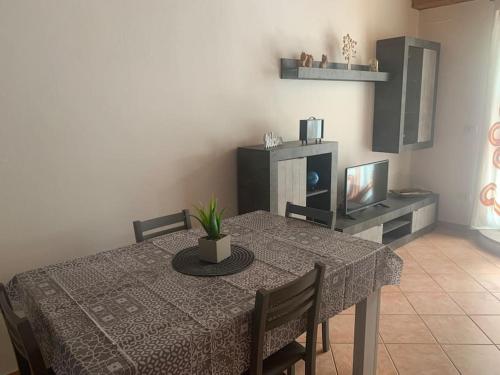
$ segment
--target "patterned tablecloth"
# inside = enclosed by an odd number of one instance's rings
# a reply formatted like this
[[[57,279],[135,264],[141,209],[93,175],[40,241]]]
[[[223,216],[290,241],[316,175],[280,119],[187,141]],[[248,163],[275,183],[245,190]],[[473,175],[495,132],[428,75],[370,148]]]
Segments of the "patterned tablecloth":
[[[281,217],[260,211],[224,220],[224,232],[232,234],[232,241],[253,251],[256,261],[242,273],[221,277],[205,278],[182,275],[172,269],[171,260],[175,253],[196,243],[202,233],[198,230],[182,231],[137,244],[19,274],[9,282],[9,292],[16,305],[24,310],[32,324],[46,361],[59,374],[240,374],[248,367],[250,347],[250,324],[256,289],[279,286],[311,270],[317,260],[327,265],[321,317],[332,316],[367,297],[375,289],[387,284],[398,284],[403,261],[386,246],[353,237],[302,221]],[[266,342],[266,352],[270,354],[305,331],[303,318],[269,332]]]

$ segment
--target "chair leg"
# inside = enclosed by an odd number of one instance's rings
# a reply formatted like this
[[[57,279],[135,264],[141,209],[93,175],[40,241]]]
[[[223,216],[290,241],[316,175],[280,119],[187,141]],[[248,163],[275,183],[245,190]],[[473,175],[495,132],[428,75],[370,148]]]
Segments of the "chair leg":
[[[295,365],[293,365],[287,369],[287,375],[295,375]]]
[[[31,375],[31,370],[28,361],[16,350],[14,350],[15,355],[17,363],[18,363],[19,373],[21,375]]]
[[[327,353],[330,349],[329,329],[329,319],[325,320],[327,321],[322,322],[322,340],[323,352]]]

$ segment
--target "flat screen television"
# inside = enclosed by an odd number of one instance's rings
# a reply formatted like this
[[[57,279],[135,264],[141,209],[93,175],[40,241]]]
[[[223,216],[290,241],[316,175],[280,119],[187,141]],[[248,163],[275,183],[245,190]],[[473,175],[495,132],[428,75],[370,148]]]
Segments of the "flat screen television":
[[[389,160],[380,161],[346,168],[345,175],[345,213],[346,215],[378,204],[387,199],[388,183],[388,170]]]

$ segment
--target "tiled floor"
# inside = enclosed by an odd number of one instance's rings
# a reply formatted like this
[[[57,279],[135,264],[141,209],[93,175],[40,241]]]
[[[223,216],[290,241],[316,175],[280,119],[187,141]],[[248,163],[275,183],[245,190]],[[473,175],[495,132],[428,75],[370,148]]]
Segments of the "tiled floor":
[[[419,238],[396,251],[405,261],[401,285],[384,287],[382,293],[380,326],[378,374],[429,375],[463,374],[468,375],[489,375],[500,374],[500,258],[478,248],[471,240],[437,231]],[[326,353],[318,352],[317,374],[351,374],[352,364],[354,309],[352,308],[331,319],[330,327],[331,351]],[[300,365],[297,374],[304,373]]]

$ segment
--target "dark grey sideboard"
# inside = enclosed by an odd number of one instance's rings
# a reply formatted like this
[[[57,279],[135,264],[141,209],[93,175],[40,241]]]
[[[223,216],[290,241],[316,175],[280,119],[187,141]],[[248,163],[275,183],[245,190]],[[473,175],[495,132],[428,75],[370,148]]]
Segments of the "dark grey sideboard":
[[[260,210],[265,210],[284,215],[287,200],[295,204],[327,210],[336,211],[337,201],[337,175],[338,143],[325,141],[321,143],[304,145],[298,142],[286,142],[277,148],[267,149],[262,145],[238,148],[237,156],[238,172],[238,206],[240,214]],[[314,190],[307,191],[307,175],[309,171],[316,171],[320,177],[318,185]]]

